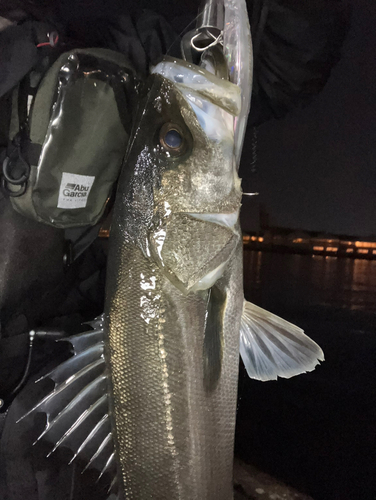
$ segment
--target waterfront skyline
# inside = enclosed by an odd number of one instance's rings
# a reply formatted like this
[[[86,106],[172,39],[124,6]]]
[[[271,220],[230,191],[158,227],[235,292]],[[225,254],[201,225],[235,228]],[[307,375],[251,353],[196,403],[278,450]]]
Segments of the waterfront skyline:
[[[376,237],[365,240],[358,239],[357,237],[346,235],[338,235],[309,231],[296,230],[284,228],[271,227],[269,228],[265,227],[258,231],[243,233],[243,242],[244,248],[248,248],[254,250],[288,253],[319,255],[335,257],[345,257],[359,259],[369,259],[376,260]]]

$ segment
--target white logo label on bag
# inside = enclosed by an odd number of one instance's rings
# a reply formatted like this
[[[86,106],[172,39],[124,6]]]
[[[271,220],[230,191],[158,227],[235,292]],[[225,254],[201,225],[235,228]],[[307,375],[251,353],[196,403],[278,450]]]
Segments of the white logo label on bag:
[[[87,176],[63,172],[60,186],[58,202],[57,208],[69,209],[82,208],[86,207],[89,194],[95,178],[94,176]]]

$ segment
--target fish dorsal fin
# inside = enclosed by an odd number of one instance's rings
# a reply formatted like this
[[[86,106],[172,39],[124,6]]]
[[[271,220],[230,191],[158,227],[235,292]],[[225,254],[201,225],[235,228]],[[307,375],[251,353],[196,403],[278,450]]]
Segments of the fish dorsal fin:
[[[289,378],[303,373],[312,371],[319,362],[324,360],[324,354],[320,347],[304,333],[302,329],[275,315],[245,300],[241,321],[240,342],[240,353],[247,372],[250,377],[261,381],[274,380],[278,377]]]
[[[74,355],[38,380],[52,379],[55,383],[55,388],[18,420],[19,421],[33,414],[45,412],[47,421],[43,431],[34,443],[43,440],[51,444],[48,457],[60,447],[69,448],[73,453],[70,464],[78,457],[87,463],[82,472],[91,467],[98,471],[98,481],[107,472],[110,476],[108,494],[110,499],[117,498],[118,486],[118,477],[111,423],[109,415],[108,384],[104,356],[103,323],[104,319],[103,315],[88,323],[93,329],[61,340],[70,342],[73,348]]]

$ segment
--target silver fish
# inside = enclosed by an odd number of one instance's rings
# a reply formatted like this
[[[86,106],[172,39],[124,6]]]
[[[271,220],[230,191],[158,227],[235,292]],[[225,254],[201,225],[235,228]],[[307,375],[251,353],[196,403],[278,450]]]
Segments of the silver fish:
[[[123,483],[127,498],[230,499],[232,494],[232,461],[236,403],[240,321],[243,304],[242,279],[242,242],[238,219],[241,198],[240,181],[236,173],[233,154],[233,114],[239,111],[240,95],[238,87],[223,80],[218,80],[207,72],[175,60],[166,60],[154,69],[153,81],[127,160],[131,172],[125,167],[119,185],[126,186],[125,192],[120,192],[111,230],[112,248],[109,257],[106,319],[109,338],[108,355],[111,368],[113,412]],[[182,143],[173,147],[173,136]]]
[[[75,355],[45,376],[55,380],[55,388],[26,415],[38,411],[47,413],[47,426],[40,437],[54,443],[51,453],[63,445],[73,451],[72,461],[79,457],[86,459],[87,465],[110,477],[109,495],[130,499],[228,500],[232,498],[232,470],[237,388],[239,349],[250,376],[262,380],[288,377],[313,369],[323,357],[321,349],[297,327],[251,304],[244,302],[242,278],[242,237],[238,219],[241,200],[241,188],[237,170],[250,99],[245,97],[241,71],[233,71],[229,81],[188,62],[167,58],[153,69],[145,94],[119,182],[111,231],[104,315],[91,323],[92,330],[69,338]],[[244,2],[228,2],[238,17],[246,12]],[[234,53],[224,51],[230,63]]]

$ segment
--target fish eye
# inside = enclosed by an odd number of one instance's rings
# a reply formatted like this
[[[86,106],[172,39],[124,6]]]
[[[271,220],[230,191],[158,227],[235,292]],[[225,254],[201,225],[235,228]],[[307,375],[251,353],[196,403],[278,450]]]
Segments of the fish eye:
[[[169,153],[174,156],[180,155],[184,152],[185,148],[185,143],[182,132],[179,126],[172,123],[165,123],[162,127],[160,131],[160,138],[159,136],[161,146]]]
[[[171,129],[166,133],[164,137],[164,141],[167,146],[171,148],[176,149],[180,147],[182,143],[182,138],[180,134],[177,130]]]

